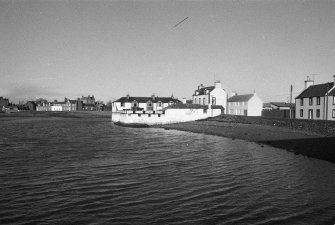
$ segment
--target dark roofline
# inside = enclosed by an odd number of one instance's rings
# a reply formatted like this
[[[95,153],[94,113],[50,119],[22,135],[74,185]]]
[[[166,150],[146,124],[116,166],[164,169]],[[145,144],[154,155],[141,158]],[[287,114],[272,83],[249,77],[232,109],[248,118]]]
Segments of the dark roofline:
[[[176,98],[168,97],[134,97],[128,96],[130,97],[122,97],[115,101],[113,102],[119,102],[123,103],[124,102],[131,102],[136,101],[140,103],[146,103],[150,101],[154,103],[160,102],[165,103],[173,102],[176,103],[182,102]]]
[[[314,97],[321,97],[325,96],[334,85],[334,83],[332,82],[329,82],[325,83],[314,85],[309,86],[309,87],[301,92],[295,99],[305,98]]]
[[[243,102],[248,101],[255,95],[253,94],[245,94],[243,95],[236,95],[231,97],[226,101],[231,102]]]

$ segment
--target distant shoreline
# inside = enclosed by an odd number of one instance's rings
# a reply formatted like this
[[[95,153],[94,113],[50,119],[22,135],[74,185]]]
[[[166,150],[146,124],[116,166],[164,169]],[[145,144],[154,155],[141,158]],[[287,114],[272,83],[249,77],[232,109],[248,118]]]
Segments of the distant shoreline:
[[[74,118],[88,118],[92,117],[97,118],[110,118],[111,116],[111,111],[18,111],[20,112],[10,113],[0,113],[0,118],[13,117],[55,117]]]
[[[239,139],[258,143],[261,146],[267,145],[287,150],[294,153],[335,163],[335,152],[334,148],[335,144],[335,135],[328,135],[328,136],[314,132],[307,132],[302,130],[298,130],[285,127],[278,127],[266,125],[245,123],[227,121],[213,120],[209,119],[209,120],[172,124],[156,126],[161,128],[178,130],[196,133],[200,133],[225,137],[235,139]]]

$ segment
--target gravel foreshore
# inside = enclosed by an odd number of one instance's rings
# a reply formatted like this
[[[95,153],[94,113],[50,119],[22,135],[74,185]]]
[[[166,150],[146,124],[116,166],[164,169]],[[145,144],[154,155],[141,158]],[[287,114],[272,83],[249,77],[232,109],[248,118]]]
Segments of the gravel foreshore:
[[[261,146],[268,145],[279,148],[285,149],[296,154],[301,154],[306,156],[329,161],[335,163],[335,136],[326,136],[321,134],[302,131],[288,128],[254,124],[234,123],[236,122],[216,121],[207,120],[203,121],[198,121],[174,124],[162,125],[158,127],[166,129],[172,129],[184,131],[214,135],[235,139],[240,139],[259,143]]]

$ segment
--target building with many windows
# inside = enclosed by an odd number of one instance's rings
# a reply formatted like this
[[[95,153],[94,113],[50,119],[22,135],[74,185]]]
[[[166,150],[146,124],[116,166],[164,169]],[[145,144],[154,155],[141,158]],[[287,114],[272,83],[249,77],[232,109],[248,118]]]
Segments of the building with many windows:
[[[215,105],[222,106],[224,110],[225,111],[227,107],[227,95],[226,91],[222,88],[222,85],[220,81],[216,81],[213,86],[205,87],[201,84],[198,88],[194,93],[192,97],[192,100],[193,104],[206,105]]]
[[[303,119],[326,120],[335,120],[335,88],[334,84],[335,80],[335,74],[333,77],[334,82],[330,82],[321,84],[314,85],[314,81],[307,77],[307,80],[305,82],[305,89],[295,98],[296,112],[296,119]]]
[[[125,110],[136,111],[141,110],[139,111],[144,111],[148,113],[162,113],[165,107],[179,103],[183,103],[181,101],[173,97],[174,96],[168,97],[159,97],[155,95],[151,97],[132,97],[128,95],[126,97],[122,97],[112,103],[112,111],[116,112]]]
[[[228,114],[233,115],[254,116],[261,116],[262,114],[263,104],[262,100],[258,97],[256,93],[252,94],[239,95],[235,94],[231,97],[228,100]]]

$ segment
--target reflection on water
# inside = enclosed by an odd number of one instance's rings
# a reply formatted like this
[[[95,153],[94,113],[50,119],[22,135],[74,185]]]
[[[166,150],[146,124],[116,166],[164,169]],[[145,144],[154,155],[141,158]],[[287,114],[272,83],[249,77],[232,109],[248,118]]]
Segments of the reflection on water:
[[[295,155],[282,150],[269,147],[262,147],[253,143],[213,136],[160,129],[134,129],[114,126],[108,120],[99,118],[25,118],[19,120],[9,118],[0,121],[0,180],[0,224],[42,223],[47,224],[239,224],[321,224],[334,223],[335,217],[335,165],[328,162]]]

